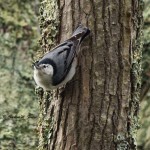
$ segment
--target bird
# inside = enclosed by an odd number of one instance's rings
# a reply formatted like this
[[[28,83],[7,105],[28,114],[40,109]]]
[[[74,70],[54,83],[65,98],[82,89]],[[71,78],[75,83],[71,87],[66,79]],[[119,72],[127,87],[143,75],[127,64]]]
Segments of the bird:
[[[75,74],[76,72],[77,63],[78,57],[80,50],[80,46],[82,42],[90,33],[90,29],[87,27],[85,27],[81,24],[80,23],[73,33],[71,37],[60,44],[45,54],[40,60],[35,62],[34,65],[34,79],[36,83],[39,87],[41,87],[46,91],[52,90],[61,87],[71,80]]]

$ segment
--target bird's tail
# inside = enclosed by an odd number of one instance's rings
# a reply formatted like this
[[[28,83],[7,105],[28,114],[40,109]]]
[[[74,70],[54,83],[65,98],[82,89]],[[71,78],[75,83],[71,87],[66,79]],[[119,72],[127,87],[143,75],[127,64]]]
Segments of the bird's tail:
[[[90,34],[90,31],[87,27],[83,27],[82,23],[81,25],[80,23],[73,33],[72,37],[70,38],[74,38],[79,40],[79,45],[84,39],[84,38]]]

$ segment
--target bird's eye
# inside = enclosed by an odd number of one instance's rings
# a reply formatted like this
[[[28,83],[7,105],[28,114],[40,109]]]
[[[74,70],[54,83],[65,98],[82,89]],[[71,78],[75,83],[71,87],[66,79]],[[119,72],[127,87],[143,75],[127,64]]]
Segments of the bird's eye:
[[[45,68],[46,68],[46,65],[42,66]]]

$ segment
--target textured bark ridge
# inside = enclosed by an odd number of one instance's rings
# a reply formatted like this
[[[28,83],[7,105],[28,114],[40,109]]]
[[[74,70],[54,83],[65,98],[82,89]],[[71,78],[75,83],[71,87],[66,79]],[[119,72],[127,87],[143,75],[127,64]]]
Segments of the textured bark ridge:
[[[54,0],[50,0],[53,1],[49,5],[55,3],[58,7],[58,9],[54,10],[52,12],[45,7],[42,9],[49,11],[49,14],[53,14],[56,10],[59,15],[58,19],[56,14],[52,20],[47,23],[55,28],[55,24],[58,23],[57,31],[58,34],[54,36],[55,41],[59,43],[70,37],[73,31],[79,22],[90,28],[91,34],[84,42],[81,47],[82,52],[79,58],[77,71],[75,76],[71,82],[67,84],[65,88],[51,94],[45,93],[40,100],[41,104],[41,116],[39,120],[40,142],[39,149],[60,150],[125,150],[136,150],[135,139],[134,135],[138,126],[137,120],[138,120],[139,99],[140,77],[141,67],[140,69],[141,49],[142,45],[140,41],[142,18],[142,1],[134,0],[128,0],[124,1],[120,0],[75,0],[58,0],[57,4]],[[41,45],[48,49],[48,44],[43,40]],[[47,28],[43,24],[41,28]],[[48,2],[44,0],[45,6]],[[48,38],[46,35],[43,39]]]

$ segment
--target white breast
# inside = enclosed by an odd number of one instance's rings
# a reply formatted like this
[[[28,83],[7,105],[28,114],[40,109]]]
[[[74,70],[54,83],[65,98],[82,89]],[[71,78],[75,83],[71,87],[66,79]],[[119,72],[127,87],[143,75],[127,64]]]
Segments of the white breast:
[[[41,87],[45,90],[50,90],[48,89],[52,88],[52,78],[50,74],[45,74],[35,68],[34,71],[34,79],[37,85]]]

